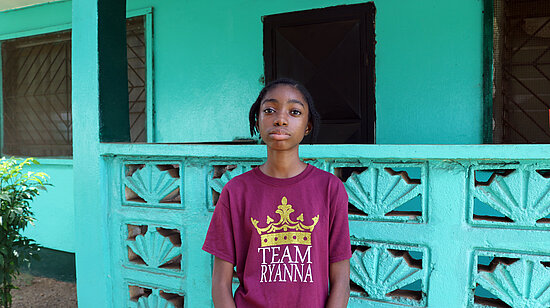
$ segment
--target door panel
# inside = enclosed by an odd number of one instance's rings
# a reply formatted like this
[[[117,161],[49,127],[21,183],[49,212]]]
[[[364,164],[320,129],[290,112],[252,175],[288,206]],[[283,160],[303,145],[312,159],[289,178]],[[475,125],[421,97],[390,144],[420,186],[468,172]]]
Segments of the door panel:
[[[374,52],[373,5],[369,4],[346,6],[268,16],[264,18],[264,53],[266,78],[268,82],[283,77],[292,78],[302,83],[311,93],[322,120],[318,143],[374,143]],[[312,142],[306,138],[304,142]]]

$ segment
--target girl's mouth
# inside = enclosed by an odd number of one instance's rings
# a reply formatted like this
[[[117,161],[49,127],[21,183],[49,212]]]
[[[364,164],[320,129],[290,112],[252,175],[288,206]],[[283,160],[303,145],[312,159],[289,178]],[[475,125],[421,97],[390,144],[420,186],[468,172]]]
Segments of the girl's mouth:
[[[290,134],[287,132],[283,130],[274,130],[270,132],[269,131],[269,135],[272,139],[277,140],[285,140],[289,138],[290,138]]]

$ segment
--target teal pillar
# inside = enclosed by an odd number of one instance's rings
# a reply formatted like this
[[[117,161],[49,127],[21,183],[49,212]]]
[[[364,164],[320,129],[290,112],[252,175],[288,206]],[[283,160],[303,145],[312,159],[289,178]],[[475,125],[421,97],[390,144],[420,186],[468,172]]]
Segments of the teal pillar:
[[[125,0],[73,0],[72,61],[72,96],[75,217],[77,288],[79,307],[111,307],[111,291],[109,261],[108,216],[106,200],[106,194],[101,185],[106,169],[100,157],[99,141],[128,141],[128,115],[126,66],[121,65],[123,54],[119,48],[125,48],[124,34],[119,33],[124,32]],[[121,107],[125,102],[126,108]]]
[[[184,241],[185,256],[191,256],[185,260],[183,268],[186,278],[184,286],[185,290],[193,290],[194,294],[190,296],[189,291],[186,295],[186,307],[212,307],[211,292],[211,283],[213,260],[211,256],[202,250],[202,246],[210,221],[210,214],[205,209],[204,192],[204,182],[197,179],[204,179],[208,178],[208,169],[202,161],[193,161],[186,164],[183,175],[184,181],[184,197],[186,208],[186,212],[183,219],[183,225],[186,227]]]
[[[467,234],[468,234],[464,207],[466,203],[466,195],[464,189],[456,189],[460,187],[466,187],[466,168],[459,164],[441,163],[434,162],[431,166],[429,175],[430,179],[428,209],[430,232],[428,241],[431,253],[430,270],[430,281],[429,290],[446,290],[442,292],[431,292],[428,301],[428,307],[467,307],[469,280],[471,270],[470,257],[472,250]]]
[[[100,142],[130,142],[130,136],[127,61],[126,48],[126,0],[109,1],[101,0],[96,0],[98,9],[98,32],[97,43],[99,71],[99,118],[100,122],[99,131]]]

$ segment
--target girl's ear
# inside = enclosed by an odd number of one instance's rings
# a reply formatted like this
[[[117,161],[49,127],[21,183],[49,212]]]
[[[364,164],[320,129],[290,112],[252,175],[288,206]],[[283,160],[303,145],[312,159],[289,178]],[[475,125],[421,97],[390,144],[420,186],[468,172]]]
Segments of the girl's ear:
[[[306,127],[305,133],[306,137],[311,131],[313,127],[312,123],[310,122],[312,121],[309,121]]]

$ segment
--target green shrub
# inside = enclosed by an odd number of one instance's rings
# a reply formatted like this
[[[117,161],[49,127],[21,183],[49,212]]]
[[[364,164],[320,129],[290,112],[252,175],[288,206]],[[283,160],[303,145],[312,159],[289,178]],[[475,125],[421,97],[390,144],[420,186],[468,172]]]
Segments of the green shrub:
[[[13,158],[1,158],[0,163],[0,307],[10,308],[12,302],[11,291],[16,288],[13,284],[15,277],[19,273],[19,269],[22,264],[29,261],[31,257],[37,257],[38,245],[32,240],[20,234],[28,225],[34,221],[33,214],[29,203],[38,195],[40,189],[45,190],[45,186],[50,185],[48,175],[43,172],[24,171],[24,167],[39,163],[34,158],[28,158],[20,162]]]

